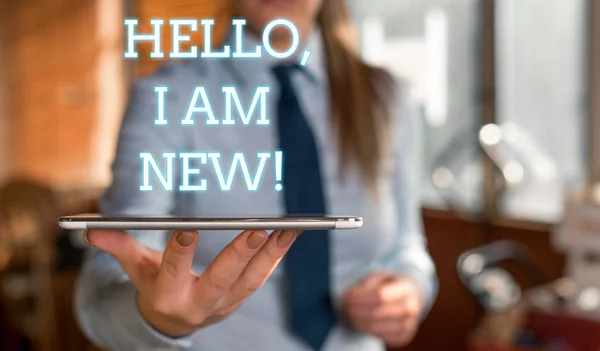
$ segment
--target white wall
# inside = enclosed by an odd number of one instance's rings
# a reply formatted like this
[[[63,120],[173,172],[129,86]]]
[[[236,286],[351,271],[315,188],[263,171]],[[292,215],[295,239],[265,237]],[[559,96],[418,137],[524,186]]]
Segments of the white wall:
[[[585,117],[586,111],[585,81],[586,57],[586,2],[582,0],[529,0],[525,1],[513,0],[497,1],[498,59],[498,121],[511,121],[522,125],[552,157],[561,169],[562,177],[567,182],[579,180],[583,174]]]

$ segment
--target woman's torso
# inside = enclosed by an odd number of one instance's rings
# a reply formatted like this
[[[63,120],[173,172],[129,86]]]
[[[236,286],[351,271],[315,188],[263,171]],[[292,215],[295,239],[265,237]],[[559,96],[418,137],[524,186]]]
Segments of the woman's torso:
[[[179,133],[185,150],[165,150],[165,152],[184,152],[219,153],[224,177],[226,181],[234,153],[244,153],[250,175],[254,177],[258,164],[257,153],[278,150],[277,119],[286,117],[276,115],[279,89],[267,66],[236,61],[207,60],[202,62],[175,63],[153,77],[155,85],[167,85],[169,89],[165,112],[170,125]],[[392,210],[396,202],[390,192],[380,191],[376,202],[365,190],[357,170],[350,168],[341,179],[336,137],[330,121],[328,90],[322,63],[317,58],[315,64],[307,67],[307,75],[297,71],[293,82],[305,115],[312,127],[318,149],[328,213],[332,215],[355,215],[365,218],[362,229],[346,231],[330,231],[331,254],[332,296],[336,305],[345,291],[374,269],[377,261],[381,259],[395,243],[397,232],[391,216],[382,215]],[[235,350],[240,349],[259,350],[304,350],[303,346],[287,331],[283,271],[283,265],[279,265],[263,288],[259,289],[239,310],[223,322],[200,331],[195,337],[195,350]],[[283,216],[285,212],[283,193],[275,190],[275,172],[272,162],[267,162],[257,191],[249,191],[239,166],[230,189],[224,192],[217,181],[211,159],[207,163],[199,166],[201,178],[207,178],[207,191],[172,193],[176,198],[175,215],[216,217],[221,216]],[[244,125],[233,107],[234,125],[206,125],[206,113],[194,114],[195,125],[181,126],[194,91],[197,86],[205,87],[215,118],[222,120],[225,115],[225,96],[221,91],[224,86],[235,86],[243,107],[247,110],[258,86],[266,86],[270,88],[266,101],[269,125],[256,125],[261,108],[256,108],[249,124]],[[235,231],[206,231],[201,233],[195,256],[194,269],[201,272],[224,247],[239,233]],[[357,334],[339,325],[332,333],[326,345],[326,350],[379,350],[384,348],[378,340]],[[190,178],[191,183],[199,182],[200,177],[196,175]],[[313,57],[319,55],[313,47]]]

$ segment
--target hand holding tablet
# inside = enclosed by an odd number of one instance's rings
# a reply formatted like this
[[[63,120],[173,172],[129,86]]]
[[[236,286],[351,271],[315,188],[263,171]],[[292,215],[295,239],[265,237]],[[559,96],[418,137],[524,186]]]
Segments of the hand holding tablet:
[[[361,217],[299,217],[277,218],[190,218],[148,217],[106,217],[96,214],[59,217],[58,223],[63,229],[86,230],[85,238],[87,243],[113,256],[120,264],[125,274],[129,275],[136,291],[138,309],[145,320],[157,330],[166,335],[175,338],[185,336],[200,328],[217,322],[236,310],[252,292],[260,288],[303,230],[328,230],[361,228],[363,222]],[[198,237],[197,230],[242,230],[241,234],[226,246],[201,275],[192,272],[192,264]],[[156,251],[144,246],[125,230],[174,230],[163,252]],[[269,236],[265,230],[274,230]]]

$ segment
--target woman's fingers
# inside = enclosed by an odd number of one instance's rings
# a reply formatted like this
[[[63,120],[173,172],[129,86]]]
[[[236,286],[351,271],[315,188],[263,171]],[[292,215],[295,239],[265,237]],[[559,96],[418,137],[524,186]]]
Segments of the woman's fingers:
[[[203,307],[211,309],[215,307],[221,298],[226,295],[240,276],[252,258],[256,255],[269,237],[265,231],[244,231],[222,250],[212,263],[198,279],[196,283],[196,293],[201,296],[200,301]]]
[[[385,340],[388,345],[395,348],[403,346],[409,343],[416,333],[418,326],[418,319],[412,318],[405,318],[407,319],[390,322],[383,322],[370,326],[370,333]]]
[[[251,260],[246,267],[223,302],[223,305],[227,307],[236,306],[242,301],[262,286],[287,252],[297,237],[298,233],[294,231],[275,231],[270,236],[267,242]]]
[[[394,279],[387,281],[381,281],[379,286],[366,291],[361,291],[357,293],[348,294],[346,298],[347,303],[352,304],[356,304],[369,305],[374,307],[381,304],[388,304],[405,298],[413,293],[415,288],[412,281],[404,279]]]
[[[156,282],[156,288],[157,298],[163,297],[168,299],[174,296],[179,296],[188,288],[194,277],[191,272],[195,248],[198,237],[197,231],[175,231],[172,235],[170,240],[164,252],[161,265]]]
[[[191,271],[198,234],[194,231],[179,231],[174,233],[162,255],[139,244],[134,238],[124,231],[89,231],[86,238],[90,244],[114,256],[139,290],[138,301],[144,312],[145,317],[153,326],[160,326],[174,335],[192,330],[198,327],[224,318],[251,294],[263,285],[299,234],[294,231],[275,231],[270,238],[265,231],[256,230],[243,232],[224,248],[203,273],[199,276],[194,275]]]
[[[124,231],[118,230],[90,230],[85,233],[84,239],[91,245],[112,255],[119,263],[127,275],[136,283],[143,274],[142,269],[150,263],[155,263],[154,260],[160,261],[160,254],[152,250],[145,247],[138,242],[131,235]]]
[[[347,312],[352,321],[359,321],[372,322],[382,320],[397,319],[408,315],[408,309],[402,299],[397,303],[373,306],[371,305],[356,304],[348,306]]]
[[[84,240],[89,244],[110,254],[118,259],[126,258],[133,245],[136,245],[131,241],[136,241],[127,232],[120,230],[88,230],[84,235]]]
[[[380,286],[393,277],[388,273],[378,272],[368,276],[356,285],[353,288],[347,295],[346,298],[360,298],[365,295],[368,295],[372,293]]]

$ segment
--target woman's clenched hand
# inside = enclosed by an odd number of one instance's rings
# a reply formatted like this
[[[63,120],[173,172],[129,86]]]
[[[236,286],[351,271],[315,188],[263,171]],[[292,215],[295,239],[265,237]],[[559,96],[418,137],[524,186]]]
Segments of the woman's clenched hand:
[[[416,333],[419,326],[423,305],[423,300],[420,289],[414,280],[410,278],[388,273],[374,273],[363,280],[350,289],[344,296],[344,303],[349,321],[356,329],[380,338],[388,345],[394,347],[404,346],[410,342]]]

